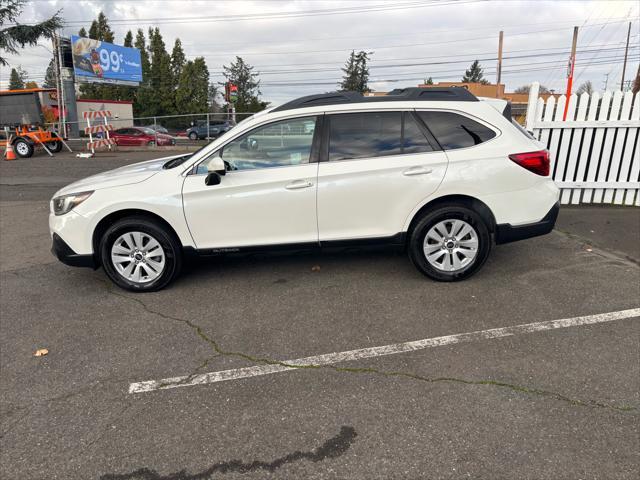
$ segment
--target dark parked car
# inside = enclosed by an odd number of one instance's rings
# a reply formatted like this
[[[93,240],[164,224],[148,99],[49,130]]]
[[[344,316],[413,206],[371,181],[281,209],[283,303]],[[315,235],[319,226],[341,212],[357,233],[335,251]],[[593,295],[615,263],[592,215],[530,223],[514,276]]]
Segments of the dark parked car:
[[[115,139],[117,145],[122,146],[140,146],[144,145],[151,146],[155,145],[157,140],[157,146],[164,146],[175,145],[175,138],[169,135],[157,133],[152,129],[145,127],[127,127],[118,129],[110,133],[110,136]]]
[[[186,132],[186,133],[190,140],[206,139],[207,135],[212,138],[216,138],[230,130],[233,126],[230,121],[218,120],[211,120],[209,123],[209,129],[207,129],[207,122],[205,121],[198,122],[195,126],[190,127]]]

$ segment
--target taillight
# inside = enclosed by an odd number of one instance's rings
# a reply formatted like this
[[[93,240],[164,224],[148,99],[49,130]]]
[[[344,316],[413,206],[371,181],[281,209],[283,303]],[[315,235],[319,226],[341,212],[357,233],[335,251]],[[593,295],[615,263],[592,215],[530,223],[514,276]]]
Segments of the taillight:
[[[550,164],[549,153],[546,149],[540,151],[514,154],[508,155],[510,159],[522,167],[536,174],[543,176],[548,176],[550,172]]]

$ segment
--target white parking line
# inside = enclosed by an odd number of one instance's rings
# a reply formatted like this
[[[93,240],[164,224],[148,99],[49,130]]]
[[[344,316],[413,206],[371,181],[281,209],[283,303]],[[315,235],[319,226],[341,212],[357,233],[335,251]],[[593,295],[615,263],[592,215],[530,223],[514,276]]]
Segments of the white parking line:
[[[415,351],[433,347],[464,343],[557,329],[608,322],[636,317],[640,317],[640,307],[621,311],[526,324],[451,335],[375,347],[325,354],[290,360],[282,361],[285,365],[280,364],[272,365],[263,365],[185,376],[131,383],[129,387],[130,394],[213,383],[265,375],[294,370],[298,367],[329,365],[349,361]]]

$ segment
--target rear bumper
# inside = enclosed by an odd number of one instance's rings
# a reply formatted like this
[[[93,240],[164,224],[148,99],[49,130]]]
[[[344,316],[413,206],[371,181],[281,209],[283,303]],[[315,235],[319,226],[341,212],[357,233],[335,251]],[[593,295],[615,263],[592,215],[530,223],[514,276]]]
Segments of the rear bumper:
[[[58,260],[67,265],[78,267],[87,267],[97,269],[98,265],[93,255],[91,254],[77,254],[60,236],[53,232],[52,239],[52,246],[51,251],[54,256],[58,258]]]
[[[558,202],[552,207],[541,221],[529,224],[514,226],[510,224],[500,224],[496,225],[496,230],[495,234],[496,244],[503,244],[534,237],[544,235],[551,232],[555,225],[560,206]]]

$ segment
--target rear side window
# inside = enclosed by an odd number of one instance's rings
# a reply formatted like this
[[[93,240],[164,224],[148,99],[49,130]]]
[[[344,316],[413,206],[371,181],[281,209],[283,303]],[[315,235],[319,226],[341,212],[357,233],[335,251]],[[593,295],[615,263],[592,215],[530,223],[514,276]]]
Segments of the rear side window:
[[[332,115],[330,121],[329,161],[394,155],[401,153],[401,112],[373,112],[371,113],[360,113]]]
[[[417,113],[436,138],[444,150],[448,150],[471,147],[482,143],[495,137],[496,133],[492,130],[471,119],[459,114],[448,112],[423,111]]]
[[[411,114],[407,112],[369,112],[367,113],[340,114],[330,115],[329,161],[352,159],[365,158],[434,151],[432,147]]]

